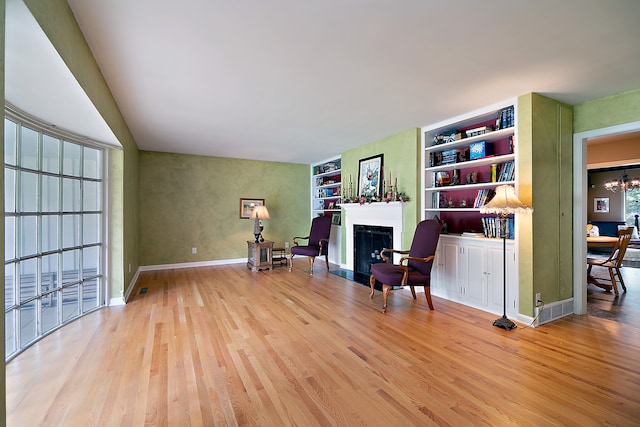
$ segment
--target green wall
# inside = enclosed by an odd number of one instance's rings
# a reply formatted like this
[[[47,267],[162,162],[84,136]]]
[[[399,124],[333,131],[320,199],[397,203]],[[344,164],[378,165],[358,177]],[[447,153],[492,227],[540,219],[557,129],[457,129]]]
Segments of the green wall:
[[[588,101],[574,106],[574,132],[578,133],[622,124],[639,121],[640,119],[640,88],[606,97]]]
[[[519,251],[519,312],[528,315],[533,315],[535,293],[539,292],[546,303],[568,299],[573,295],[572,272],[572,194],[573,176],[572,159],[573,111],[571,106],[537,94],[527,94],[518,98],[518,137],[516,142],[518,151],[517,169],[518,194],[522,201],[534,207],[533,215],[518,215]]]
[[[140,265],[156,265],[247,258],[247,240],[253,239],[253,220],[239,218],[239,198],[256,198],[265,200],[271,219],[264,221],[264,237],[281,245],[295,236],[307,236],[310,226],[310,165],[185,155],[143,151],[139,155],[140,189],[139,215],[140,229]],[[190,253],[193,247],[197,247],[197,254]]]
[[[65,63],[123,147],[123,151],[110,150],[109,179],[110,184],[109,207],[109,218],[111,222],[111,233],[109,237],[110,249],[109,257],[111,265],[107,267],[110,278],[110,297],[118,297],[130,285],[138,266],[137,242],[138,238],[138,175],[137,166],[138,149],[133,138],[69,7],[65,0],[25,0],[25,3]]]
[[[395,249],[409,249],[412,240],[414,229],[420,219],[421,193],[420,188],[420,164],[421,160],[420,153],[420,129],[415,128],[378,140],[342,153],[342,177],[343,185],[346,189],[350,175],[354,184],[354,195],[357,191],[357,185],[359,160],[380,154],[384,154],[384,174],[387,181],[390,173],[394,182],[397,177],[398,191],[402,192],[409,196],[410,201],[405,203],[403,212],[405,228],[403,240],[403,248]],[[346,232],[343,224],[342,237],[342,264],[346,262]]]

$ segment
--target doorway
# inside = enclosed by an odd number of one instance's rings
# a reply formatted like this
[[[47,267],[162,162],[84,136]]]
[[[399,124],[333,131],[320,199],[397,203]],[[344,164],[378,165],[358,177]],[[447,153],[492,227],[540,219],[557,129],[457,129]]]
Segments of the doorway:
[[[633,122],[574,134],[574,159],[573,164],[574,168],[573,207],[574,217],[573,226],[574,230],[573,237],[573,266],[574,314],[587,314],[587,304],[586,277],[585,261],[587,254],[586,241],[582,233],[577,231],[586,229],[588,200],[587,193],[587,146],[589,139],[600,137],[616,135],[640,131],[640,121]]]

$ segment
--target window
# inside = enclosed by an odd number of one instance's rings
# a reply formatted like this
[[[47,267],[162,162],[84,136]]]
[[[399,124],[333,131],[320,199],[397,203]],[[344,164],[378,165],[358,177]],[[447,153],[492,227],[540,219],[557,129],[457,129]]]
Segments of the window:
[[[640,189],[625,190],[625,221],[627,225],[635,225],[636,215],[640,215]]]
[[[92,145],[75,136],[41,129],[37,123],[9,114],[5,118],[5,293],[5,359],[9,360],[40,338],[78,317],[104,306],[103,261],[103,173],[104,149]]]

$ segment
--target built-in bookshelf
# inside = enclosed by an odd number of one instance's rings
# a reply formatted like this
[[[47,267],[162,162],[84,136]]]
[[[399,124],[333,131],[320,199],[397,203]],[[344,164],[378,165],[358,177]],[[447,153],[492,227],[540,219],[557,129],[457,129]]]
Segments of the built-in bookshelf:
[[[341,213],[340,205],[341,199],[341,158],[334,158],[318,164],[312,165],[312,184],[311,188],[312,194],[312,216],[326,215],[332,218],[332,223],[336,225],[340,225]]]
[[[311,185],[312,217],[324,215],[331,218],[332,224],[329,242],[329,263],[341,264],[341,229],[342,217],[340,205],[342,200],[341,167],[341,157],[335,157],[327,160],[323,162],[311,165]]]
[[[480,212],[481,206],[490,200],[497,186],[505,184],[516,186],[517,144],[517,106],[515,100],[498,104],[422,128],[422,148],[423,218],[439,217],[444,223],[436,254],[431,285],[431,294],[497,314],[503,312],[505,297],[503,274],[506,269],[506,312],[510,315],[517,315],[519,311],[517,251],[514,217],[503,218],[494,214],[485,215]],[[507,240],[502,241],[503,232]]]
[[[436,215],[447,224],[447,231],[452,234],[473,233],[483,233],[489,237],[494,237],[485,215],[480,215],[480,207],[492,197],[494,190],[498,185],[507,184],[515,185],[516,145],[517,128],[515,102],[496,105],[442,122],[422,128],[424,209],[424,218],[432,218]]]

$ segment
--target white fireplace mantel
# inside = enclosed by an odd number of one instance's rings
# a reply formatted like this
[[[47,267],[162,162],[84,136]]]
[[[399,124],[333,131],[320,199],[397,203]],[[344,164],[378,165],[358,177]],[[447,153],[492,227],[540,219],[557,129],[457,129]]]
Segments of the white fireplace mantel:
[[[376,203],[366,203],[361,205],[357,203],[347,204],[343,204],[340,206],[344,212],[343,218],[344,230],[346,234],[346,264],[342,267],[353,271],[354,263],[354,226],[359,225],[380,226],[393,228],[393,249],[402,249],[403,234],[404,230],[403,223],[403,202],[378,202]],[[395,263],[400,259],[395,259]]]

